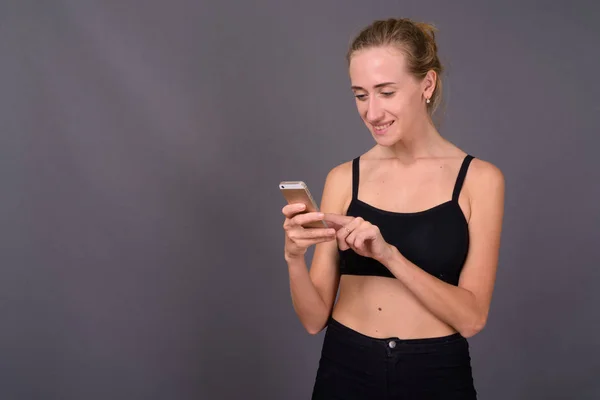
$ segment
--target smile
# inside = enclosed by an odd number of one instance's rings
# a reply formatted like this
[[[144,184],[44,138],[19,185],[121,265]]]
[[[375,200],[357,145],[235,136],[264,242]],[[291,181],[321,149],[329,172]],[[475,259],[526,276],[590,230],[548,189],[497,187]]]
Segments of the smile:
[[[385,130],[391,126],[394,122],[395,121],[391,121],[391,122],[381,125],[373,125],[374,130],[378,132],[381,132]]]

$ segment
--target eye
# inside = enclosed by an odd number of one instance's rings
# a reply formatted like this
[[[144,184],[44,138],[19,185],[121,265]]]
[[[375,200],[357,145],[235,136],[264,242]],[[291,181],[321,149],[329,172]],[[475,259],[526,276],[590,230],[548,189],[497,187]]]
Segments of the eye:
[[[393,95],[394,94],[396,93],[394,92],[381,92],[381,94],[385,97],[389,97]]]
[[[355,98],[361,101],[364,101],[366,97],[366,95],[364,94],[358,94],[354,95]]]

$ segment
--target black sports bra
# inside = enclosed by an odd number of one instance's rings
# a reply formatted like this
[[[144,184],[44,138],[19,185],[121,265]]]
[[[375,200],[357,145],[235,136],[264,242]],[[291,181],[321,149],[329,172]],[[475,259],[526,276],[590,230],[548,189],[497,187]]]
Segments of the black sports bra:
[[[415,212],[405,213],[388,211],[377,208],[358,199],[359,171],[360,157],[354,158],[352,166],[353,185],[351,202],[346,214],[350,216],[359,216],[377,226],[386,242],[396,247],[403,256],[425,271],[450,284],[458,285],[459,276],[468,252],[469,244],[469,236],[468,223],[458,203],[459,196],[468,168],[473,156],[467,155],[463,161],[456,181],[451,199],[426,210]],[[358,255],[351,248],[340,252],[340,273],[350,275],[365,275],[395,278],[393,274],[381,263],[371,258]]]

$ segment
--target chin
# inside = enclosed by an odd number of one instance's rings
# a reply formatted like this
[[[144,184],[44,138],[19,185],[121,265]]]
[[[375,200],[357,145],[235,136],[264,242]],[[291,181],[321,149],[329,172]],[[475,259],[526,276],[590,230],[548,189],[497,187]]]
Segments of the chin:
[[[379,134],[372,131],[371,132],[372,136],[378,145],[389,147],[395,144],[402,139],[402,135],[398,132],[387,132],[384,134]]]
[[[395,145],[398,141],[399,140],[381,139],[376,139],[376,143],[381,146],[384,147],[391,147]]]

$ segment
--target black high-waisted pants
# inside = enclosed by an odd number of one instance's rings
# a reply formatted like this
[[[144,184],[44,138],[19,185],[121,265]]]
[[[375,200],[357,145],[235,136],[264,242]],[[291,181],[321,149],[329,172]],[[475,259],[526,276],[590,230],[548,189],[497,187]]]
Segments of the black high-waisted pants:
[[[325,336],[320,360],[312,396],[312,400],[401,400],[469,400],[476,399],[476,392],[474,388],[467,340],[458,333],[443,337],[416,339],[387,338],[383,339],[369,337],[343,325],[334,319],[330,319]]]

